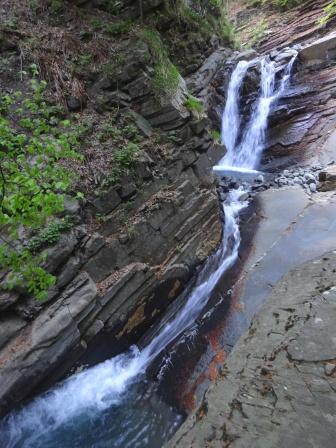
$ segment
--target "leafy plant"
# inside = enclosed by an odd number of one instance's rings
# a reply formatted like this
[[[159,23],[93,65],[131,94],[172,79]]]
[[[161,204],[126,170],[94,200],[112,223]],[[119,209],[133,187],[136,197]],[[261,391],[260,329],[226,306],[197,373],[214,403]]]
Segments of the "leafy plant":
[[[102,21],[98,18],[93,18],[90,23],[93,29],[93,30],[98,31],[103,29],[104,27],[104,25]]]
[[[35,77],[39,75],[39,71],[37,65],[34,63],[30,65],[29,68],[32,76]]]
[[[125,62],[125,57],[124,55],[120,53],[116,53],[113,58],[113,62],[108,62],[103,64],[102,66],[102,70],[108,75],[115,75]]]
[[[51,3],[51,9],[52,13],[58,13],[63,10],[64,6],[64,1],[62,0],[52,0]]]
[[[62,232],[70,229],[73,225],[72,220],[68,217],[62,219],[58,221],[53,222],[43,229],[35,236],[31,238],[27,246],[28,250],[32,253],[36,253],[44,247],[50,245],[54,244],[58,242]]]
[[[83,54],[78,57],[78,62],[79,66],[84,67],[85,67],[91,63],[92,59],[92,55],[88,53],[87,54]]]
[[[102,129],[98,136],[99,140],[103,142],[107,141],[112,139],[113,143],[117,144],[123,141],[124,138],[122,129],[118,127],[111,123],[104,123],[101,129]]]
[[[6,19],[2,22],[2,26],[5,28],[9,28],[16,29],[18,25],[18,18],[14,16]]]
[[[114,156],[114,164],[112,169],[110,173],[104,181],[103,186],[111,185],[115,184],[119,182],[123,174],[129,170],[132,166],[136,159],[140,151],[139,146],[135,143],[130,142],[117,150]]]
[[[76,135],[70,128],[70,121],[60,120],[54,113],[54,108],[50,107],[44,99],[46,83],[32,80],[30,93],[26,95],[16,91],[13,95],[4,95],[0,101],[0,224],[1,228],[0,261],[1,269],[8,272],[5,287],[9,289],[18,286],[26,286],[29,292],[39,299],[45,298],[47,289],[55,283],[55,278],[40,267],[42,256],[32,254],[31,250],[20,241],[18,229],[26,233],[45,226],[48,218],[63,210],[64,204],[63,194],[70,186],[72,179],[71,171],[59,162],[63,160],[80,157],[75,150],[77,143]]]
[[[138,145],[134,143],[129,143],[117,151],[115,155],[115,159],[119,166],[128,168],[134,161],[139,151]]]

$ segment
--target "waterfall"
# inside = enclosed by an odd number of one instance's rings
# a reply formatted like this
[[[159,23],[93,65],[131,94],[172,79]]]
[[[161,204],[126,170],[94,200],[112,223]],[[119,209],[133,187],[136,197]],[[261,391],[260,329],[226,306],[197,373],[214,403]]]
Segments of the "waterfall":
[[[245,128],[241,129],[241,121],[239,109],[239,97],[237,95],[244,80],[243,74],[251,67],[252,63],[242,65],[239,62],[233,73],[229,87],[227,103],[223,113],[222,124],[222,141],[226,144],[227,153],[214,169],[214,171],[222,172],[226,170],[235,171],[244,171],[255,170],[259,162],[262,151],[264,147],[268,119],[271,107],[284,93],[289,83],[292,71],[297,55],[294,55],[291,59],[286,68],[278,89],[276,89],[275,77],[276,73],[275,67],[275,63],[266,58],[260,59],[260,95],[253,110],[250,118]],[[243,137],[237,142],[240,131]]]
[[[225,220],[222,243],[216,253],[210,257],[201,271],[196,284],[184,304],[171,321],[165,324],[160,333],[146,346],[141,350],[132,346],[129,351],[72,376],[35,400],[19,411],[10,413],[0,424],[0,445],[9,448],[41,448],[47,446],[69,448],[74,446],[71,441],[66,442],[67,438],[62,438],[60,444],[57,438],[62,431],[70,426],[75,435],[89,430],[89,423],[100,417],[107,408],[123,406],[123,401],[127,400],[127,391],[131,385],[143,380],[143,375],[150,364],[163,350],[186,330],[192,326],[207,302],[212,291],[225,272],[236,262],[241,239],[239,227],[239,212],[249,204],[238,200],[245,191],[241,188],[230,191],[223,205]],[[261,93],[254,110],[239,142],[238,137],[241,132],[241,123],[239,111],[239,94],[246,72],[252,63],[240,62],[233,73],[229,86],[227,100],[223,118],[223,139],[229,151],[219,165],[234,167],[240,170],[256,168],[263,146],[268,117],[272,103],[287,88],[294,60],[287,68],[279,90],[275,92],[275,71],[274,64],[266,59],[261,59]],[[97,434],[97,446],[117,446],[112,439],[99,445],[99,438],[103,434]],[[88,448],[93,445],[81,445],[82,448]]]
[[[292,57],[286,67],[285,70],[284,74],[282,78],[280,87],[278,95],[278,97],[280,97],[284,94],[290,83],[294,65],[298,57],[298,52],[296,52]]]
[[[240,96],[240,90],[247,71],[250,65],[245,61],[238,62],[238,64],[231,77],[228,88],[225,108],[222,119],[222,141],[230,153],[234,151],[237,138],[239,133],[240,125],[239,103],[237,100]],[[231,132],[226,132],[229,128]]]
[[[275,66],[273,62],[268,62],[265,58],[261,62],[261,94],[259,98],[255,109],[252,114],[246,130],[240,144],[231,152],[227,154],[228,158],[223,161],[232,166],[254,169],[258,162],[259,156],[263,148],[263,144],[265,139],[265,133],[267,126],[267,122],[271,105],[275,98],[274,92],[275,78]]]
[[[210,294],[223,274],[237,260],[240,243],[239,212],[248,205],[238,199],[243,193],[242,188],[230,192],[227,199],[223,205],[225,216],[224,235],[222,244],[214,255],[209,258],[185,304],[172,321],[166,324],[159,334],[140,352],[135,346],[129,352],[122,354],[73,376],[37,399],[17,413],[10,414],[0,425],[0,441],[8,448],[15,448],[19,446],[25,448],[36,448],[44,446],[43,437],[51,434],[70,421],[80,420],[85,415],[94,418],[101,412],[108,408],[121,402],[128,386],[139,380],[149,365],[172,341],[193,324],[206,304]],[[216,266],[209,276],[209,266]]]

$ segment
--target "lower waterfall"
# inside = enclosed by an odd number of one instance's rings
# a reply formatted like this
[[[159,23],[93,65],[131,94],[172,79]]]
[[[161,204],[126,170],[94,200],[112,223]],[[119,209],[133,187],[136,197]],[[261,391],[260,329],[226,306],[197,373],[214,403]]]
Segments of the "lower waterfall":
[[[111,408],[118,410],[130,400],[129,390],[143,380],[147,368],[158,355],[184,332],[194,324],[208,300],[210,294],[226,271],[236,262],[241,239],[239,227],[239,212],[249,204],[238,199],[249,189],[238,188],[230,191],[223,205],[225,220],[222,243],[217,251],[205,264],[186,302],[171,321],[166,324],[152,341],[140,351],[137,347],[131,347],[129,351],[72,376],[36,399],[20,410],[10,414],[0,423],[0,445],[9,448],[40,448],[53,447],[72,448],[77,447],[86,448],[150,446],[142,444],[130,437],[126,440],[121,434],[128,431],[125,422],[108,420],[106,412]],[[294,61],[294,57],[288,65],[279,88],[276,89],[274,64],[264,58],[259,61],[261,73],[260,95],[255,104],[249,122],[242,128],[239,112],[239,91],[251,62],[240,62],[232,74],[226,106],[223,116],[223,140],[227,146],[227,155],[219,162],[219,167],[229,167],[234,169],[253,170],[257,167],[264,144],[267,121],[272,105],[283,93],[287,86]],[[94,444],[88,439],[96,429]],[[113,438],[111,438],[111,425],[115,425]],[[95,424],[106,419],[108,424]],[[145,431],[145,427],[139,428],[138,432]],[[145,440],[147,435],[140,435]]]

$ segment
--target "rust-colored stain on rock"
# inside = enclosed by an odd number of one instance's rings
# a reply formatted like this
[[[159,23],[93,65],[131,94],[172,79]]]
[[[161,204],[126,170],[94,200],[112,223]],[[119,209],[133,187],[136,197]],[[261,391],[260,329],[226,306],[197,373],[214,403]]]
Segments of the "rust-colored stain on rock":
[[[168,294],[168,298],[170,299],[174,299],[176,296],[179,289],[181,285],[181,282],[178,280],[176,280],[172,288]]]
[[[142,323],[145,319],[145,303],[142,303],[135,311],[127,321],[125,325],[121,331],[116,335],[117,339],[121,338],[126,332],[126,334],[130,333],[133,329]]]

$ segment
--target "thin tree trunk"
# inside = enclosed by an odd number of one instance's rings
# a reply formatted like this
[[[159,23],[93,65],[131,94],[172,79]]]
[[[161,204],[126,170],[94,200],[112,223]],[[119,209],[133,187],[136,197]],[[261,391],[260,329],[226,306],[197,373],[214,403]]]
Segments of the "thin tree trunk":
[[[143,21],[143,0],[139,0],[139,5],[140,19],[142,23]]]

